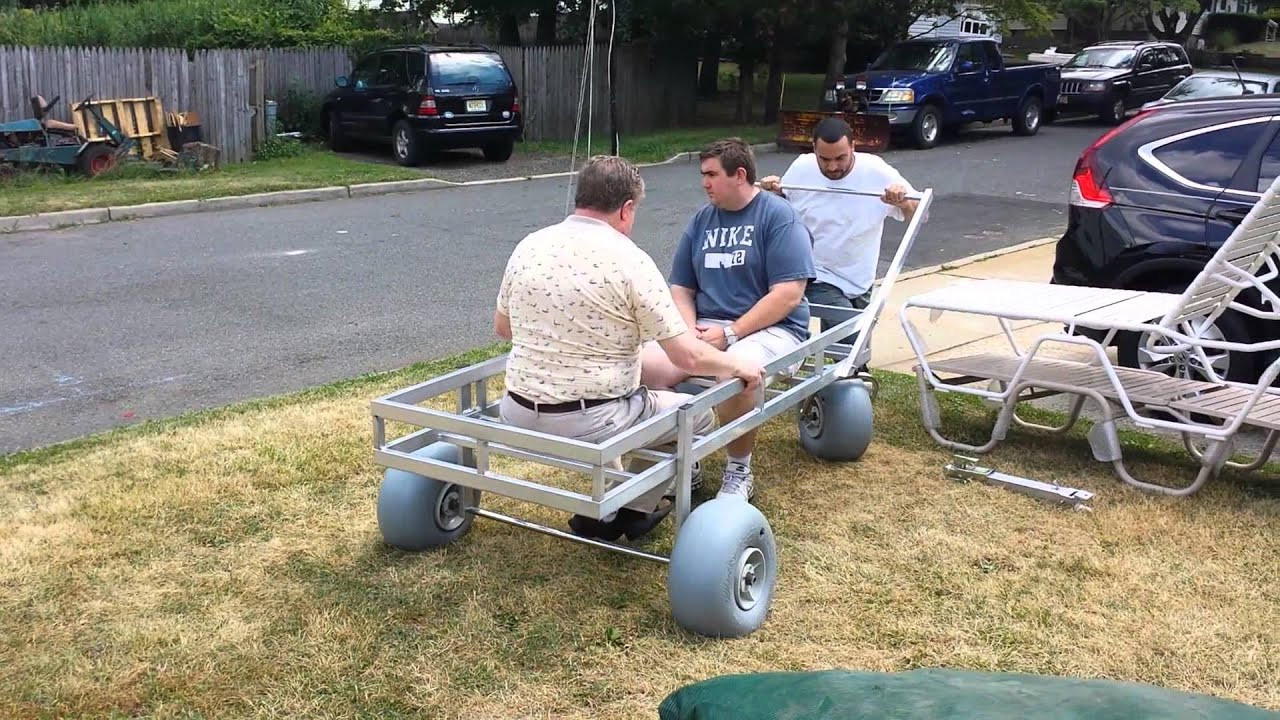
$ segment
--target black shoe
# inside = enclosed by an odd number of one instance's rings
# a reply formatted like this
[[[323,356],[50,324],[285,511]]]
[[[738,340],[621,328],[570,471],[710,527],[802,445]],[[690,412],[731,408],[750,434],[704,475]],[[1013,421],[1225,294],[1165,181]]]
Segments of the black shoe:
[[[664,497],[657,510],[646,513],[626,508],[619,510],[616,522],[621,526],[629,540],[637,540],[650,532],[670,513],[674,506],[674,497]]]
[[[568,523],[572,531],[580,537],[595,538],[607,541],[613,541],[619,538],[623,533],[623,517],[621,511],[616,518],[608,522],[575,514],[570,518]]]

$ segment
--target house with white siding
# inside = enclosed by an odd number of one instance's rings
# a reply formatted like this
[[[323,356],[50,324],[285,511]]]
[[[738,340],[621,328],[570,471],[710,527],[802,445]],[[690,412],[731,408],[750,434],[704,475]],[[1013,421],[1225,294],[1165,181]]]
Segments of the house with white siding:
[[[954,17],[949,15],[921,16],[912,23],[906,37],[941,38],[970,37],[990,37],[1000,42],[1001,38],[996,25],[982,10],[981,6],[970,3],[957,3]]]

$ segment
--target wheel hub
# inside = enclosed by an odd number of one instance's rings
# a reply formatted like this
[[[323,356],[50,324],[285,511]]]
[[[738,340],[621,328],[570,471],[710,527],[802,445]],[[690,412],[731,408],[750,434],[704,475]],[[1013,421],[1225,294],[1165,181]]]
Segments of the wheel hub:
[[[761,550],[755,547],[748,547],[741,553],[738,563],[738,581],[735,588],[735,602],[741,610],[748,611],[755,607],[762,597],[767,586],[767,572],[764,555]]]
[[[450,484],[442,491],[436,504],[434,521],[441,530],[448,532],[455,530],[463,524],[466,512],[462,500],[462,489],[454,484]]]
[[[816,397],[810,397],[804,404],[801,409],[801,413],[804,431],[811,437],[817,438],[821,433],[823,426],[823,413],[821,401]]]

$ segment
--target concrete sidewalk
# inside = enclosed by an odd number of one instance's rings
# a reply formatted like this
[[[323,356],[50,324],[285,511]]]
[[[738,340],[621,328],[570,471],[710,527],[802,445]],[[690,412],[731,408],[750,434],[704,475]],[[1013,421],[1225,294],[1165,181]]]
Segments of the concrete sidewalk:
[[[1056,239],[1046,238],[1029,247],[961,265],[946,265],[931,272],[921,272],[897,280],[873,334],[871,368],[912,374],[917,359],[905,335],[899,315],[903,303],[909,297],[944,287],[991,278],[1048,282],[1052,272]],[[910,314],[915,326],[928,344],[930,360],[993,350],[1006,354],[1012,350],[996,319],[954,313],[945,314],[936,322],[931,322],[924,311],[916,310]],[[1014,336],[1020,345],[1055,329],[1051,323],[1014,323]],[[1043,350],[1049,355],[1050,346]],[[1072,350],[1055,350],[1059,353]]]

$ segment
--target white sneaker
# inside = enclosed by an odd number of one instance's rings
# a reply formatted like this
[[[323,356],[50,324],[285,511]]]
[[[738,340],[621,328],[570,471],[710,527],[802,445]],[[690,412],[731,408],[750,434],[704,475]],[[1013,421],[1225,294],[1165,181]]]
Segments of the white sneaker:
[[[691,492],[697,492],[702,485],[703,478],[700,461],[695,461],[693,464],[691,480]]]
[[[721,488],[717,494],[717,498],[724,497],[737,497],[749,501],[754,497],[753,476],[750,470],[736,463],[731,463],[726,466],[723,476]]]

